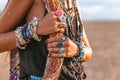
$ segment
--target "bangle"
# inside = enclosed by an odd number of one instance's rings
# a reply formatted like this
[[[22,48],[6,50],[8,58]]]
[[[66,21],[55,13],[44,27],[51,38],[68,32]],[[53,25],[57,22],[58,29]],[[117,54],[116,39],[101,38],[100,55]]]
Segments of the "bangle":
[[[31,37],[35,40],[40,41],[41,41],[41,36],[38,36],[37,34],[37,30],[36,32],[37,28],[38,20],[35,16],[32,21],[28,23],[28,27],[27,28],[29,29]]]
[[[35,16],[32,21],[27,24],[29,25],[26,25],[19,27],[15,30],[16,36],[16,46],[21,49],[25,49],[26,48],[26,44],[29,43],[31,38],[35,39],[33,40],[41,41],[41,37],[37,35],[36,29],[37,31],[37,28],[38,20]],[[26,28],[26,26],[27,26],[27,27]]]
[[[84,44],[81,42],[76,42],[76,43],[79,48],[79,52],[78,50],[79,55],[75,57],[76,59],[81,60],[85,53],[84,52],[83,47],[84,49]]]
[[[16,45],[17,47],[21,49],[26,49],[26,45],[20,45],[20,44],[17,40]]]
[[[25,49],[26,48],[26,44],[28,42],[24,39],[23,38],[22,29],[23,31],[24,27],[19,27],[15,30],[16,38],[16,46],[21,49]]]

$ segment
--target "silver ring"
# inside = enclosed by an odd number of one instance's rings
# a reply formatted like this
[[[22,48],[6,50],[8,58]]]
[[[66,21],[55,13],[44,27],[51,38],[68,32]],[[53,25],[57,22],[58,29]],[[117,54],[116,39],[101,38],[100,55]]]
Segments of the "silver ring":
[[[64,46],[62,42],[58,42],[57,46],[58,48],[62,48]]]
[[[61,41],[64,42],[67,38],[67,37],[63,35],[61,38]]]
[[[60,49],[58,53],[61,55],[64,55],[66,52],[66,50],[62,49]]]
[[[66,21],[66,17],[64,16],[59,16],[58,19],[63,22]]]

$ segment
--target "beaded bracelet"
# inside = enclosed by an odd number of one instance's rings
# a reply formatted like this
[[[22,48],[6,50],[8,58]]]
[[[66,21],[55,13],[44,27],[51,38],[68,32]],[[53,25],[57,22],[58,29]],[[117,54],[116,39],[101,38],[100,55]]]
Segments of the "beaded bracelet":
[[[84,49],[84,44],[80,42],[76,42],[76,43],[79,48],[79,55],[75,57],[76,59],[81,60],[85,53],[84,52],[83,47]]]
[[[42,80],[42,78],[38,76],[31,75],[30,78],[32,80]]]

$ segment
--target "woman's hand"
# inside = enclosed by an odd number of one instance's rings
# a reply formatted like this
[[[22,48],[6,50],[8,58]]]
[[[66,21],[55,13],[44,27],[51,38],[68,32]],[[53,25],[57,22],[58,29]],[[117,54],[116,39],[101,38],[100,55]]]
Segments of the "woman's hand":
[[[57,26],[60,24],[65,24],[65,22],[61,22],[58,20],[58,16],[55,15],[55,12],[52,12],[52,11],[48,13],[42,20],[38,22],[38,26],[37,31],[38,35],[46,35],[57,32],[59,31],[64,32],[64,28],[61,28]]]
[[[50,38],[49,37],[46,41],[47,45],[47,49],[50,53],[48,54],[52,57],[61,57],[59,58],[64,57],[68,58],[73,57],[78,55],[77,51],[78,53],[78,47],[73,41],[68,38],[65,38],[67,39],[63,41],[62,39],[62,35],[61,37],[57,36],[54,37]],[[59,51],[63,50],[62,51],[62,52]]]

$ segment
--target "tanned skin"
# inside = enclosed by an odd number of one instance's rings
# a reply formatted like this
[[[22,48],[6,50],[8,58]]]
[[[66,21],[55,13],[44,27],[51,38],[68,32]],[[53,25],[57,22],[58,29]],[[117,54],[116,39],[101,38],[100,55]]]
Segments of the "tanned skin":
[[[16,45],[15,28],[16,30],[15,26],[22,20],[25,15],[27,15],[26,20],[28,22],[32,20],[34,16],[40,19],[38,23],[38,26],[37,31],[38,35],[48,35],[52,33],[58,32],[59,31],[59,27],[58,29],[57,25],[65,22],[59,22],[57,18],[57,16],[55,16],[54,12],[49,12],[44,18],[45,8],[45,7],[42,1],[43,0],[9,0],[9,1],[7,5],[0,16],[0,52],[2,52],[15,49],[16,47],[17,49]],[[73,57],[77,55],[78,55],[77,52],[78,48],[76,44],[74,43],[68,38],[64,44],[66,45],[65,48],[67,51],[65,57]],[[58,57],[60,56],[55,54],[60,50],[57,48],[56,49],[56,44],[60,41],[60,37],[56,36],[55,37],[51,38],[48,38],[47,43],[49,45],[55,45],[52,47],[48,46],[48,51],[52,52],[52,55],[50,55],[54,57]],[[89,60],[91,58],[92,54],[92,50],[89,44],[84,29],[83,33],[84,32],[83,40],[85,43],[85,49],[84,49],[86,54],[83,58],[82,60],[85,61]],[[55,51],[53,52],[51,51],[54,46]],[[54,41],[53,41],[53,38],[55,38],[58,40]]]

